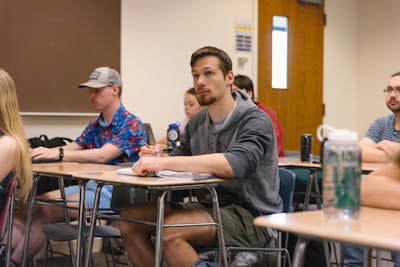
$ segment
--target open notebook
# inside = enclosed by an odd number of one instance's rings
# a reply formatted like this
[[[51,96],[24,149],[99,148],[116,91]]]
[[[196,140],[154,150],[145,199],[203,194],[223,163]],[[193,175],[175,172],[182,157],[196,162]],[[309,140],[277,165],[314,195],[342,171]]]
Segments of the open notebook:
[[[181,178],[197,180],[216,178],[215,176],[209,173],[201,172],[179,172],[167,170],[162,170],[155,173],[156,178],[157,177],[164,178]],[[133,172],[131,168],[122,168],[117,170],[118,175],[119,174],[136,176],[137,174]]]

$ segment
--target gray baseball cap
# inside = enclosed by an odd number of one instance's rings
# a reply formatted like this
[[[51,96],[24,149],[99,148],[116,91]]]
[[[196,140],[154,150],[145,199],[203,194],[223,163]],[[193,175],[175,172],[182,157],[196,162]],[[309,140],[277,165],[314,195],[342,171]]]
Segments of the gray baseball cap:
[[[97,67],[91,74],[88,82],[83,83],[79,85],[79,88],[84,88],[88,87],[95,88],[99,88],[108,86],[112,86],[116,85],[117,86],[122,87],[122,83],[121,78],[118,72],[115,70],[111,68],[107,67]]]

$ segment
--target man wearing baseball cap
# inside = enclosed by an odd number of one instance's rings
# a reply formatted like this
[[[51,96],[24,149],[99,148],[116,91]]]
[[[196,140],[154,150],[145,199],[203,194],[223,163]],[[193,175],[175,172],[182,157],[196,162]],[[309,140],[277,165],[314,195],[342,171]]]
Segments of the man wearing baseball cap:
[[[87,162],[116,165],[125,162],[135,162],[139,158],[140,147],[147,139],[145,129],[140,119],[125,109],[121,102],[122,81],[119,72],[109,67],[99,67],[92,72],[88,81],[79,85],[80,88],[87,88],[89,96],[89,100],[93,107],[100,112],[97,119],[90,122],[81,135],[72,142],[62,147],[51,148],[39,147],[31,150],[31,159],[36,160]],[[49,223],[64,222],[63,210],[58,207],[46,205],[38,205],[33,214],[32,228],[29,249],[28,258],[32,258],[43,246],[46,239],[42,231],[42,226]],[[93,208],[95,192],[97,184],[93,181],[89,181],[86,186],[85,194],[86,208]],[[112,185],[104,185],[101,192],[99,208],[109,208],[112,194]],[[22,257],[22,244],[17,244],[25,239],[20,237],[19,241],[14,240],[12,256],[13,262],[20,265]],[[79,197],[79,186],[69,186],[64,189],[68,200],[77,201],[72,203],[78,203]],[[61,195],[59,190],[44,193],[41,197],[48,199],[59,199]],[[20,212],[21,216],[16,216],[17,225],[25,225],[26,212]],[[23,228],[14,227],[15,236],[24,236]],[[70,212],[72,217],[76,217],[78,212]]]
[[[121,78],[119,74],[116,70],[113,69],[108,67],[99,67],[94,70],[90,76],[88,82],[80,84],[79,87],[82,88],[89,88],[87,87],[96,88],[100,88],[110,86],[117,86],[121,88],[122,87],[122,83]]]

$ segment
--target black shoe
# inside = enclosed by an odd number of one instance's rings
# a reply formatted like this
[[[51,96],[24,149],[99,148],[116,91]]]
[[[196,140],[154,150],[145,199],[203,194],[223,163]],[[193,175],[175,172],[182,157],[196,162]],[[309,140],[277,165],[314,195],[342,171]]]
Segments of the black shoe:
[[[8,247],[4,244],[0,244],[0,266],[5,266],[6,264],[7,248]]]
[[[6,266],[7,249],[7,245],[3,244],[0,244],[0,266]],[[10,260],[10,267],[19,267],[19,265],[12,260]]]

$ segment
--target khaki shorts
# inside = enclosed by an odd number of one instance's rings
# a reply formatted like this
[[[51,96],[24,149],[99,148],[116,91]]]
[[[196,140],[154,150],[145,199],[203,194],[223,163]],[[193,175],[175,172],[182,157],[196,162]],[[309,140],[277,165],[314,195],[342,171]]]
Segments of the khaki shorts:
[[[270,241],[276,237],[276,232],[270,229],[255,226],[253,223],[254,217],[250,212],[240,206],[232,204],[220,208],[221,221],[224,235],[225,243],[226,246],[234,246],[257,247],[265,247]],[[188,210],[195,209],[204,209],[212,216],[213,213],[212,208],[208,208],[200,203],[189,203],[173,202],[169,203],[173,209],[184,209]]]

